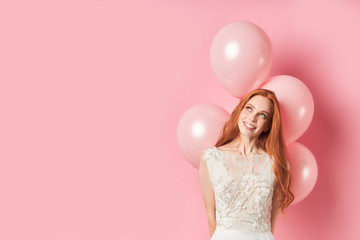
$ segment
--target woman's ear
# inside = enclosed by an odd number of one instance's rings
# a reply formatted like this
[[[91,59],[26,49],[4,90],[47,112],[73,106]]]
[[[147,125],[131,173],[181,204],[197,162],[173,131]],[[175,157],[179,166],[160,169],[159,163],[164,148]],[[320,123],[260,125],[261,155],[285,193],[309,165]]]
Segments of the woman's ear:
[[[269,131],[270,127],[266,127],[264,130],[264,132],[265,132]]]

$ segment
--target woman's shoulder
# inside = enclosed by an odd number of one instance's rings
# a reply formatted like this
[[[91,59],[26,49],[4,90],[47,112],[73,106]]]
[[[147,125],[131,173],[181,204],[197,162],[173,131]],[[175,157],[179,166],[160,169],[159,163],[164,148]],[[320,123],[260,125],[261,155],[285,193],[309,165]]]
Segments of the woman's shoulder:
[[[223,152],[236,153],[236,151],[238,151],[235,146],[231,143],[227,143],[227,144],[222,145],[218,147],[216,147],[216,149],[221,151]]]
[[[220,152],[216,146],[213,146],[208,148],[204,150],[203,149],[202,157],[206,162],[210,160],[215,160],[219,158],[219,156],[218,158]]]
[[[212,147],[207,148],[203,150],[202,155],[206,160],[210,155],[212,155],[216,147],[212,146]]]

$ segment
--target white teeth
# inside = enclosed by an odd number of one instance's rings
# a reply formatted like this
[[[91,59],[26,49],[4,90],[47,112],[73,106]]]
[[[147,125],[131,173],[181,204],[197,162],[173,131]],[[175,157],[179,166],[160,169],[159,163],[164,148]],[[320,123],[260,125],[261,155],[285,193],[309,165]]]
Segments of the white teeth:
[[[250,128],[255,129],[255,127],[253,127],[245,122],[244,122],[246,126]]]

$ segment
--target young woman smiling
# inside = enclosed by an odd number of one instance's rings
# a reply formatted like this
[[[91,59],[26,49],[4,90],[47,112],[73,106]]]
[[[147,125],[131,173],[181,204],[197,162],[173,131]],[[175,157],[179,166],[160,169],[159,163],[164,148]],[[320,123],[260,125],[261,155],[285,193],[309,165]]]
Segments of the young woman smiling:
[[[279,103],[274,92],[264,89],[256,89],[245,96],[234,109],[229,119],[224,125],[220,136],[215,146],[207,149],[202,153],[199,169],[200,184],[207,213],[211,240],[250,240],[254,239],[265,240],[274,239],[273,234],[277,217],[294,199],[294,194],[290,191],[291,177],[289,170],[290,166],[286,156],[286,150],[282,134]]]

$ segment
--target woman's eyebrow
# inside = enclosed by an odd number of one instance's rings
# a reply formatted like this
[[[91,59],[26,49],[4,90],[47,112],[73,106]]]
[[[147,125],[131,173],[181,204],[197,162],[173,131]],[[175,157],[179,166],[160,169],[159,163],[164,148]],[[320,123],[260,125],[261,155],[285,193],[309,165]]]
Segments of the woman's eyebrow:
[[[255,108],[252,104],[248,103],[248,105],[249,105],[254,108]],[[263,110],[263,111],[260,112],[264,112],[268,114],[270,114],[268,112]]]

